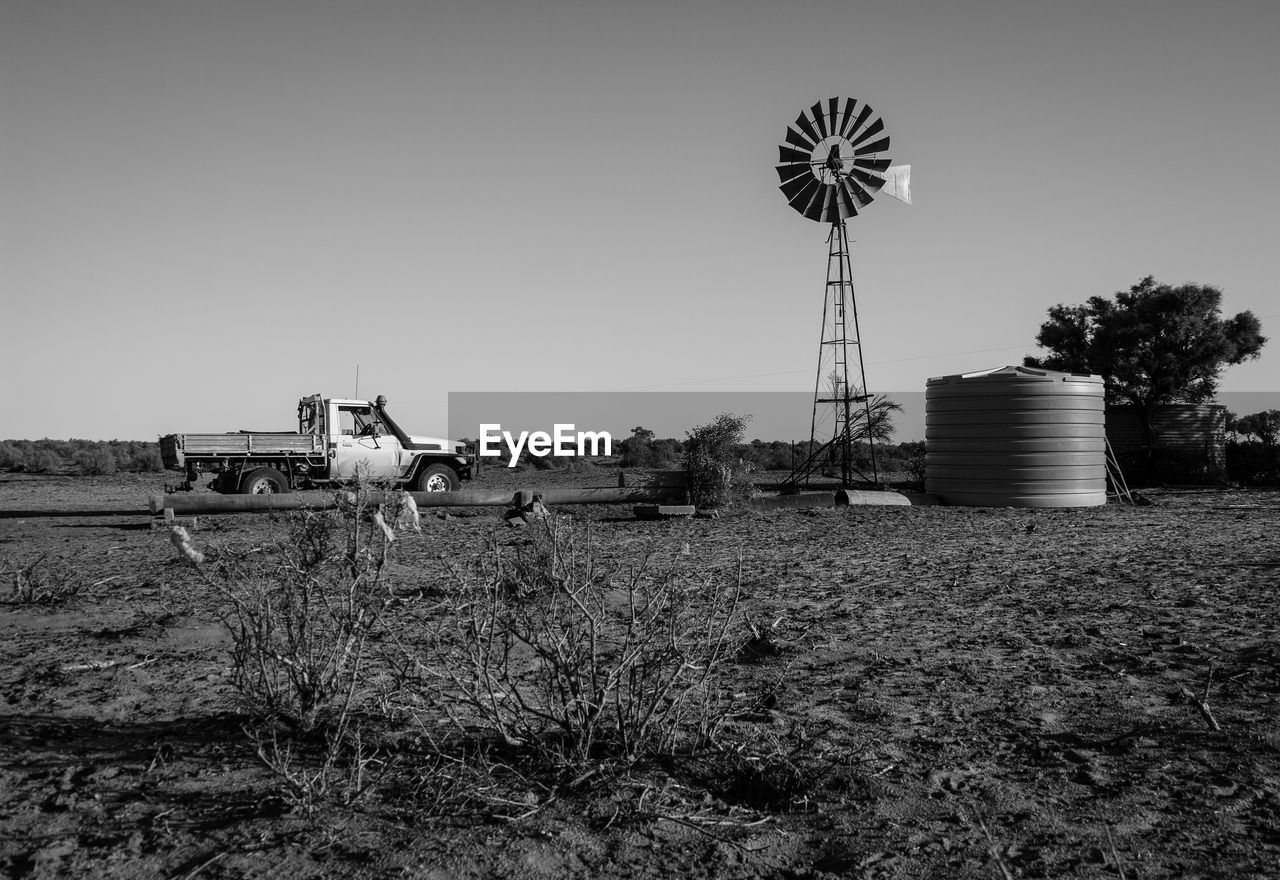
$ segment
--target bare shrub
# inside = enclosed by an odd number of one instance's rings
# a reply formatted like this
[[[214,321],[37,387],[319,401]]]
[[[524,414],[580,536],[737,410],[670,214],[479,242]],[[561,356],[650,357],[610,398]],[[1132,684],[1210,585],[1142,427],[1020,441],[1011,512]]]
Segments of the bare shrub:
[[[349,807],[373,791],[395,765],[383,751],[366,743],[361,727],[352,727],[345,716],[336,730],[324,733],[316,749],[308,748],[308,741],[291,738],[282,739],[274,728],[246,730],[259,759],[281,782],[280,790],[284,801],[310,819],[324,803],[333,802]]]
[[[431,727],[433,710],[445,713],[458,732],[468,736],[478,728],[498,736],[509,746],[525,749],[554,762],[579,767],[585,762],[619,760],[630,763],[647,756],[695,750],[713,741],[729,711],[729,701],[720,684],[722,667],[734,653],[740,634],[741,575],[729,585],[689,575],[679,554],[663,564],[652,554],[633,566],[604,563],[595,556],[588,531],[577,530],[570,521],[550,518],[539,525],[533,543],[507,559],[497,547],[468,571],[453,569],[467,606],[449,620],[438,624],[424,646],[406,646],[419,672],[419,721]]]
[[[342,730],[362,679],[366,645],[391,598],[385,573],[394,549],[391,534],[370,521],[376,508],[368,502],[367,489],[350,494],[337,510],[303,511],[290,518],[287,535],[276,543],[271,553],[259,555],[222,553],[213,572],[202,566],[205,579],[228,603],[222,618],[232,636],[232,679],[250,711],[306,732],[324,724]]]
[[[49,560],[49,553],[45,552],[32,561],[11,569],[13,587],[9,599],[10,604],[51,606],[60,604],[80,594],[83,585],[76,577],[75,573],[64,565],[55,564]]]

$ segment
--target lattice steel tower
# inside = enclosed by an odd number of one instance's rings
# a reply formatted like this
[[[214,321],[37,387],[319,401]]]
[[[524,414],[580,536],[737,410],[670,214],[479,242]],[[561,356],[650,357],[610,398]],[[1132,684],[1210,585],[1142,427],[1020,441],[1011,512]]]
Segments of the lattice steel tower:
[[[801,113],[779,147],[779,164],[775,167],[789,204],[808,219],[831,224],[822,327],[816,376],[809,451],[785,482],[792,487],[807,482],[815,471],[838,475],[842,485],[853,485],[855,473],[866,482],[879,483],[872,432],[873,414],[866,380],[845,220],[869,204],[879,190],[910,204],[909,165],[891,166],[891,160],[879,156],[890,144],[883,122],[869,106],[852,99],[829,98],[825,110],[821,101]],[[865,438],[870,447],[870,480],[854,460],[854,443]]]

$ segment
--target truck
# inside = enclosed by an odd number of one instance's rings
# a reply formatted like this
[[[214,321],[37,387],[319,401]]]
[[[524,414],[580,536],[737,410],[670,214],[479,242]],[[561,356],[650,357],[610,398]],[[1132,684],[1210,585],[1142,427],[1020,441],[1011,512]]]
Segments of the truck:
[[[457,491],[461,482],[478,474],[478,457],[462,442],[407,434],[388,414],[384,395],[372,401],[321,397],[318,393],[298,401],[298,432],[267,432],[241,431],[218,434],[177,433],[160,437],[159,444],[165,468],[185,473],[179,488],[189,491],[204,474],[213,478],[207,487],[225,494],[268,494],[338,485],[360,479],[380,481],[418,492]]]

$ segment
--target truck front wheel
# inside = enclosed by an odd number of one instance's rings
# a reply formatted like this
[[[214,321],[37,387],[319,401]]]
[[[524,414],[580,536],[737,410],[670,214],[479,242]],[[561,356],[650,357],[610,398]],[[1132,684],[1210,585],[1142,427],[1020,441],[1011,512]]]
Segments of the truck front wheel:
[[[290,492],[287,481],[281,472],[272,468],[258,468],[245,475],[241,482],[241,494],[274,494]]]
[[[416,489],[420,492],[432,492],[457,491],[459,487],[459,480],[455,471],[447,466],[439,464],[435,464],[427,467],[420,473],[416,482]]]

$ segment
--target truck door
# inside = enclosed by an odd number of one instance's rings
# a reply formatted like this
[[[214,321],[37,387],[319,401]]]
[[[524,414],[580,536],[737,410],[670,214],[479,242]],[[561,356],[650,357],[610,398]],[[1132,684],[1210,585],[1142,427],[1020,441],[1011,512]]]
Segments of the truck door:
[[[376,480],[393,479],[399,475],[400,443],[394,435],[389,434],[377,419],[369,405],[337,404],[337,423],[331,426],[333,446],[330,470],[332,479],[350,480],[361,470],[367,469],[367,476]]]

